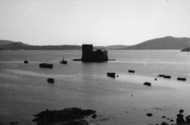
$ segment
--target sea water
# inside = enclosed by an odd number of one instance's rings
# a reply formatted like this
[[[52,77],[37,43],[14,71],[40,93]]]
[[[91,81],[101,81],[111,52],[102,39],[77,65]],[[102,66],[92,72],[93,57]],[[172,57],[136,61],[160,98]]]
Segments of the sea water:
[[[73,107],[90,108],[96,110],[100,120],[93,124],[109,125],[112,124],[124,125],[128,124],[143,125],[159,123],[163,121],[161,116],[166,115],[175,121],[176,114],[180,108],[185,109],[185,115],[190,114],[189,99],[190,91],[190,53],[182,52],[178,50],[109,50],[109,58],[117,60],[103,63],[85,63],[72,61],[72,59],[79,58],[81,57],[81,52],[77,50],[51,51],[41,51],[37,50],[33,51],[27,51],[21,50],[17,51],[0,51],[0,123],[4,123],[7,124],[12,121],[17,121],[21,124],[33,125],[32,119],[34,114],[46,109],[57,109],[57,110],[69,107]],[[38,65],[43,62],[51,63],[55,64],[53,69],[41,69]],[[120,76],[115,79],[106,76],[106,72],[115,72]],[[171,75],[171,79],[157,78],[158,74],[164,74]],[[48,84],[46,80],[49,76],[55,79],[55,84]],[[176,77],[184,77],[187,79],[185,82],[177,81]],[[68,64],[64,65],[59,63],[63,58],[68,60]],[[151,82],[153,86],[149,87],[143,85],[144,82]],[[150,112],[154,114],[152,118],[147,118],[146,113]],[[129,69],[135,70],[135,74],[128,73]],[[28,60],[29,64],[24,64],[24,60]]]

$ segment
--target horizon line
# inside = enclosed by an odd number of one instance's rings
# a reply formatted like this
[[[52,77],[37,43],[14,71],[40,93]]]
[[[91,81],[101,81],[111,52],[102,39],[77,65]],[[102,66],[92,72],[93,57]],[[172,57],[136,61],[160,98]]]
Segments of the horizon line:
[[[103,45],[92,43],[89,41],[87,41],[91,43],[84,42],[84,43],[77,44],[73,43],[69,44],[70,43],[58,44],[32,44],[19,40],[4,39],[0,39],[0,41],[4,41],[2,40],[7,41],[18,43],[21,43],[32,46],[60,46],[69,45],[80,46],[84,44],[91,44],[95,46],[132,46],[137,45],[144,42],[151,40],[163,38],[168,38],[166,37],[170,38],[168,37],[173,38],[190,38],[190,37],[183,36],[183,37],[174,36],[170,35],[165,35],[167,36],[158,37],[150,39],[145,40],[141,42],[133,44],[116,44],[118,43],[112,44],[107,44]]]

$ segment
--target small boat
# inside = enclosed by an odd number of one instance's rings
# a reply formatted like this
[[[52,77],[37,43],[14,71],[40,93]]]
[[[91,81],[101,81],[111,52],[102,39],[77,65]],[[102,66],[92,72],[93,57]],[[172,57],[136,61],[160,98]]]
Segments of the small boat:
[[[69,62],[67,60],[64,60],[60,61],[60,64],[67,64]]]
[[[53,64],[45,63],[40,63],[39,66],[41,68],[48,68],[52,69],[53,68]]]
[[[116,76],[116,73],[114,72],[107,72],[107,76],[113,78],[117,77]]]
[[[187,79],[183,77],[177,77],[177,80],[180,81],[186,81]]]
[[[128,73],[135,73],[135,70],[130,70],[129,68]]]
[[[54,84],[55,80],[52,78],[47,78],[47,82],[53,84]]]
[[[151,83],[149,82],[144,82],[143,86],[144,85],[150,87],[151,85]]]
[[[67,64],[68,62],[68,61],[64,59],[64,56],[63,59],[60,61],[60,64]]]

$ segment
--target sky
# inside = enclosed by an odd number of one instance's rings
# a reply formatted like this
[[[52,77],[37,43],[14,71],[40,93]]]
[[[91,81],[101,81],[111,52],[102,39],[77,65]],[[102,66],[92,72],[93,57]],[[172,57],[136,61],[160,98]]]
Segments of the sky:
[[[139,43],[149,39],[167,36],[184,37],[190,37],[190,0],[0,0],[0,39],[13,40],[35,45],[44,45],[51,44],[49,45],[66,44],[75,44],[79,45],[83,43],[92,43],[96,45],[111,45],[118,44],[131,45]]]

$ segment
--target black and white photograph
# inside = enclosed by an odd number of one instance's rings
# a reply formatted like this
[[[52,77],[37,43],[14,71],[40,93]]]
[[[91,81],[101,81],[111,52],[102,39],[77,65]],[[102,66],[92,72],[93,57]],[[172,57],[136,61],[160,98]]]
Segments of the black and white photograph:
[[[0,0],[0,125],[190,125],[190,0]]]

